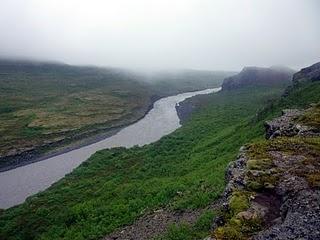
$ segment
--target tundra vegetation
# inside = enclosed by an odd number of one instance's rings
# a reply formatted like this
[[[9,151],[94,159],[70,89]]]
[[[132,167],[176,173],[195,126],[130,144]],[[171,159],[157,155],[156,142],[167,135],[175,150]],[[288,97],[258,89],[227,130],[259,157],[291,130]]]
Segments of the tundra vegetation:
[[[185,91],[192,91],[212,87],[217,87],[228,73],[222,72],[217,73],[206,71],[201,75],[201,71],[192,71],[176,73],[171,84],[167,81],[163,82],[163,78],[155,78],[151,83],[146,76],[120,69],[89,67],[77,67],[64,64],[11,61],[0,60],[0,167],[9,166],[16,163],[16,158],[19,154],[30,153],[40,155],[61,146],[72,144],[83,139],[113,130],[133,122],[142,117],[152,105],[153,101],[160,97],[176,94]],[[190,79],[198,74],[198,78]],[[168,88],[161,87],[164,83]],[[27,155],[21,158],[27,159]]]
[[[308,83],[292,89],[287,97],[280,97],[285,88],[277,86],[250,86],[221,92],[203,97],[197,104],[197,109],[183,126],[171,134],[150,145],[128,149],[120,148],[99,151],[71,173],[45,191],[28,198],[25,203],[2,212],[0,216],[0,239],[98,239],[125,225],[132,223],[140,216],[159,208],[165,208],[175,211],[204,208],[220,197],[225,187],[225,170],[229,162],[235,158],[240,147],[245,144],[260,141],[264,138],[263,122],[278,115],[283,107],[304,107],[319,100],[319,83]],[[216,213],[206,212],[193,226],[182,224],[172,227],[158,239],[197,239],[210,233],[209,219]],[[230,205],[232,209],[230,217],[247,208],[249,203],[246,191],[233,194]],[[264,155],[261,165],[253,160],[249,166],[254,169],[262,169],[271,165]],[[259,222],[253,222],[248,228],[259,228]],[[309,181],[315,181],[311,175]]]

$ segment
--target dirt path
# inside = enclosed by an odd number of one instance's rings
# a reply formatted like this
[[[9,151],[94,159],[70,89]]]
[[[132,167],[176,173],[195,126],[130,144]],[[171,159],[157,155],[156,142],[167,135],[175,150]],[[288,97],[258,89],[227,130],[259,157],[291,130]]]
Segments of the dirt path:
[[[182,223],[193,224],[204,211],[212,209],[216,209],[220,204],[220,199],[207,207],[203,209],[190,210],[182,211],[173,211],[162,209],[156,210],[153,212],[145,215],[136,220],[133,224],[124,227],[106,236],[103,240],[146,240],[151,239],[161,234],[165,233],[169,225],[173,224]]]

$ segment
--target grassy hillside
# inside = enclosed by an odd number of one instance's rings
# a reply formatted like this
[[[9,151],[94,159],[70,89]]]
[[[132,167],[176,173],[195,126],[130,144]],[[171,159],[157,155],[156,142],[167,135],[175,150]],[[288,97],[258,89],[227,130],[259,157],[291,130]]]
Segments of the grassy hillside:
[[[203,76],[185,81],[181,77],[176,81],[169,84],[169,80],[165,78],[155,79],[147,83],[142,77],[135,73],[119,69],[88,67],[77,67],[64,64],[23,61],[10,61],[0,60],[0,168],[32,159],[43,153],[74,142],[101,132],[106,132],[128,124],[138,119],[144,115],[154,100],[160,97],[181,92],[207,88],[202,83]],[[206,82],[211,86],[219,86],[223,73],[216,79],[211,76],[206,78]],[[166,81],[167,88],[158,87],[161,80]]]
[[[119,126],[133,121],[142,116],[151,104],[151,93],[148,88],[134,79],[124,72],[116,69],[106,69],[90,67],[77,67],[61,64],[0,61],[0,68],[0,156],[13,155],[42,146],[42,150],[46,150],[43,146],[67,140],[100,128],[109,128]],[[0,165],[6,164],[2,161]]]
[[[123,225],[130,223],[139,216],[152,209],[162,206],[168,206],[172,209],[202,208],[217,198],[223,190],[225,184],[224,179],[224,173],[227,163],[234,158],[240,146],[257,138],[262,138],[263,131],[262,122],[252,122],[253,115],[273,97],[281,93],[282,89],[264,88],[247,88],[212,95],[207,99],[207,103],[181,128],[172,134],[151,145],[126,150],[122,148],[99,151],[67,177],[55,184],[48,190],[30,198],[22,205],[5,211],[0,218],[0,235],[2,239],[97,239]]]

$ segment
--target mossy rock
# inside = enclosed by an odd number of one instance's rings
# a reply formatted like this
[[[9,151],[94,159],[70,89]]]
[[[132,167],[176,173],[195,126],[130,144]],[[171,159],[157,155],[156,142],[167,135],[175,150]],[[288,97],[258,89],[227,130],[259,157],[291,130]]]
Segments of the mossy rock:
[[[257,181],[248,181],[246,185],[247,189],[249,190],[256,191],[261,190],[264,186],[264,185]]]
[[[254,233],[261,230],[262,228],[262,220],[257,216],[247,220],[241,219],[235,216],[230,219],[228,223],[223,226],[216,229],[214,233],[214,237],[218,240],[242,240],[247,239]]]
[[[260,191],[264,189],[273,189],[277,184],[279,178],[279,174],[281,174],[281,172],[274,168],[271,168],[270,171],[266,171],[252,170],[247,171],[245,179],[246,185],[246,189],[249,191]]]
[[[216,229],[214,233],[214,237],[218,240],[224,240],[228,239],[233,240],[244,240],[247,238],[239,231],[240,229],[240,227],[236,227],[229,225],[225,225],[227,226],[220,227]]]
[[[229,201],[229,207],[232,214],[235,215],[238,213],[243,211],[249,208],[249,197],[250,193],[248,192],[244,192],[238,191],[233,193]]]
[[[313,173],[306,176],[307,178],[307,180],[309,184],[311,187],[315,187],[319,188],[320,186],[320,172],[316,172],[318,173]]]
[[[268,158],[263,158],[265,159],[251,159],[247,161],[247,169],[252,170],[261,170],[270,169],[273,165],[272,160]]]
[[[320,128],[320,103],[319,103],[314,106],[306,111],[298,120],[298,122],[306,125],[318,128]]]

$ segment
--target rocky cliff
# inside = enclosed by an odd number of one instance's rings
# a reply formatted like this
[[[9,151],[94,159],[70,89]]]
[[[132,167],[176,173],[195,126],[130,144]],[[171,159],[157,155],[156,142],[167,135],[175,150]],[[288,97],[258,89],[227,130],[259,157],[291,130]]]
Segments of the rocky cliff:
[[[266,123],[266,140],[250,145],[242,147],[236,160],[230,163],[226,174],[227,186],[224,193],[224,204],[220,215],[215,219],[215,228],[211,239],[320,239],[320,103],[306,110],[284,110],[282,116]]]
[[[309,81],[320,81],[320,62],[316,63],[311,66],[304,68],[293,76],[293,83],[296,84],[300,82]]]
[[[251,85],[261,85],[265,86],[282,85],[290,85],[294,71],[290,69],[282,67],[260,68],[262,67],[245,67],[240,73],[231,77],[225,79],[222,85],[222,90],[229,90],[246,86]]]

